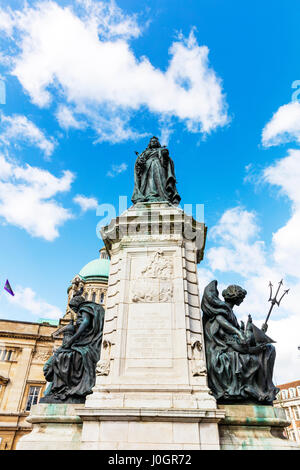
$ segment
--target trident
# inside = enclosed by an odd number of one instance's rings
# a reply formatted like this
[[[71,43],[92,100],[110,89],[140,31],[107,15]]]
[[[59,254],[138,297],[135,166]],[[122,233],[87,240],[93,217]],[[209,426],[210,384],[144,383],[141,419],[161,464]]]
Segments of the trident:
[[[279,300],[277,300],[277,296],[279,292],[282,285],[283,285],[283,281],[282,279],[279,283],[277,291],[274,297],[272,299],[272,288],[273,286],[271,282],[269,282],[270,292],[270,298],[267,300],[271,302],[271,306],[268,313],[264,324],[263,324],[261,329],[265,332],[266,331],[268,326],[267,323],[269,319],[270,315],[275,304],[279,307],[280,303],[284,296],[288,293],[290,289],[284,290],[284,291]]]

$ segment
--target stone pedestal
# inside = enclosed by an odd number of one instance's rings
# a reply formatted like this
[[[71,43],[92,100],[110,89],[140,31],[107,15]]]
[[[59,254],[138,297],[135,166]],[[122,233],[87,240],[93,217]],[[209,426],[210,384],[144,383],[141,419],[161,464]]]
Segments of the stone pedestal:
[[[226,415],[219,423],[220,445],[222,450],[300,450],[299,444],[284,437],[283,432],[285,427],[289,426],[289,421],[286,420],[284,410],[270,406],[254,405],[218,405],[219,409],[225,411]]]
[[[197,265],[202,258],[205,242],[206,230],[204,224],[198,223],[191,217],[184,214],[182,210],[167,203],[140,203],[128,210],[102,230],[102,236],[111,258],[111,262],[101,357],[97,367],[97,379],[92,395],[88,396],[84,408],[78,413],[83,420],[82,449],[101,449],[105,448],[122,449],[140,449],[219,448],[218,422],[225,412],[217,409],[215,400],[208,389],[198,288]]]
[[[82,422],[77,413],[84,405],[72,404],[38,404],[31,407],[31,412],[27,420],[32,423],[33,427],[31,432],[20,439],[16,448],[18,450],[79,450],[81,443]]]
[[[197,264],[201,261],[204,249],[206,231],[205,226],[168,203],[136,204],[102,230],[102,236],[111,258],[111,262],[101,356],[96,372],[96,383],[92,394],[87,396],[85,404],[41,404],[33,406],[28,421],[34,424],[32,432],[20,439],[17,449],[74,450],[95,449],[124,450],[128,449],[175,450],[208,449],[212,450],[253,449],[299,449],[299,445],[283,438],[283,430],[288,424],[281,409],[268,406],[240,405],[217,405],[208,387],[198,286]]]

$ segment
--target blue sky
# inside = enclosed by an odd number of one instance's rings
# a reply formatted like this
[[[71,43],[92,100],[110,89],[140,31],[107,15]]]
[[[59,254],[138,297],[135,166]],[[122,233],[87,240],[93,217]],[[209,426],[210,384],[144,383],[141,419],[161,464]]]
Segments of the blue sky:
[[[276,283],[282,278],[291,291],[271,320],[269,334],[277,340],[277,360],[276,379],[280,382],[299,378],[299,306],[300,269],[298,265],[300,221],[300,106],[291,84],[300,78],[299,4],[295,1],[288,2],[172,0],[144,2],[121,0],[116,3],[90,0],[56,1],[34,1],[0,0],[0,74],[6,88],[6,102],[0,105],[0,280],[3,286],[7,277],[17,294],[13,299],[3,290],[0,296],[0,318],[34,321],[41,317],[55,318],[65,311],[66,291],[71,279],[90,260],[96,258],[103,243],[96,235],[97,218],[95,208],[97,204],[111,204],[117,207],[119,196],[127,196],[129,205],[133,187],[134,150],[143,151],[151,135],[157,135],[168,147],[175,164],[178,190],[184,204],[204,204],[208,234],[205,258],[198,269],[200,290],[212,279],[218,279],[220,284],[239,283],[247,289],[249,295],[237,313],[240,319],[250,313],[259,325],[268,311],[268,281]]]

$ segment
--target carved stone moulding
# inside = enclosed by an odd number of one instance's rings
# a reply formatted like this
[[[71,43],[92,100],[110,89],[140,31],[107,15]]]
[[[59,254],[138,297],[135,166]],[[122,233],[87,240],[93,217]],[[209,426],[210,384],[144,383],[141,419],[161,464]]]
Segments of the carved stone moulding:
[[[112,345],[110,341],[106,339],[104,339],[102,345],[102,349],[101,358],[97,365],[96,370],[96,375],[99,376],[105,376],[109,375],[110,369],[110,363],[111,347]]]
[[[33,361],[40,362],[45,362],[50,358],[52,354],[52,350],[38,349],[37,349],[33,356]]]
[[[109,225],[102,228],[100,232],[108,253],[110,253],[112,248],[113,243],[121,242],[124,243],[128,237],[128,242],[134,240],[148,240],[144,237],[150,237],[158,238],[161,242],[163,236],[164,240],[181,239],[195,243],[197,254],[197,263],[199,263],[203,257],[207,229],[204,223],[197,222],[193,217],[186,214],[181,210],[170,204],[160,204],[158,208],[153,202],[152,204],[142,205],[140,209],[134,206],[127,210],[119,217],[111,221]]]

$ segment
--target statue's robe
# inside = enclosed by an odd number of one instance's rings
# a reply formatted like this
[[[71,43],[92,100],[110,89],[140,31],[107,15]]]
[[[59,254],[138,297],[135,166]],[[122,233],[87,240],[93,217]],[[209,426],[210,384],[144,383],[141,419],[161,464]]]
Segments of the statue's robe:
[[[96,366],[100,356],[104,318],[104,310],[102,306],[88,301],[81,304],[78,312],[78,316],[83,315],[85,313],[91,317],[90,325],[74,342],[69,348],[63,346],[57,349],[53,356],[48,360],[44,366],[44,374],[47,381],[51,382],[45,393],[43,401],[47,402],[52,397],[60,402],[84,401],[85,397],[90,393],[95,384],[96,374]]]
[[[132,197],[132,201],[134,204],[138,202],[146,202],[167,201],[178,205],[181,199],[176,188],[176,181],[173,162],[169,155],[168,149],[162,147],[153,149],[148,148],[138,156],[135,166],[134,175],[134,189]]]
[[[207,363],[208,384],[214,396],[219,403],[250,402],[265,404],[271,404],[280,390],[273,384],[272,379],[275,357],[275,347],[271,344],[265,344],[265,350],[253,353],[255,347],[249,348],[241,343],[237,335],[229,332],[220,325],[217,318],[220,314],[232,325],[237,329],[241,329],[234,313],[229,305],[219,299],[216,286],[218,281],[212,281],[205,289],[202,300],[204,337]]]

